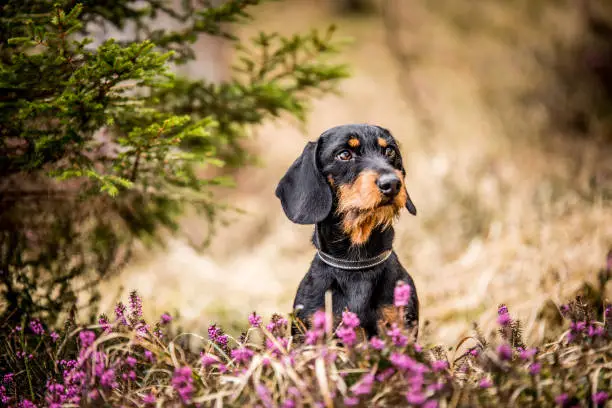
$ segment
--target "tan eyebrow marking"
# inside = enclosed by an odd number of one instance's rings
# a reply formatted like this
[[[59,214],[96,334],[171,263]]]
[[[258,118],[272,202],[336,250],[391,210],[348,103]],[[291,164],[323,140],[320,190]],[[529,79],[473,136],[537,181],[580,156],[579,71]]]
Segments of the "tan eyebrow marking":
[[[352,138],[348,140],[348,145],[351,147],[355,148],[359,146],[360,144],[360,143],[359,139],[356,138]]]
[[[379,136],[377,140],[379,145],[379,146],[383,147],[387,147],[388,146],[388,142],[384,139],[380,137]]]

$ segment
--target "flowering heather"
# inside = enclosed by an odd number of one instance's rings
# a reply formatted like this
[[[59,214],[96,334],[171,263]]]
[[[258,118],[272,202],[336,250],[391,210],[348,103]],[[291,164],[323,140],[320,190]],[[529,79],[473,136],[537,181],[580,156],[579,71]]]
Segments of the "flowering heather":
[[[169,324],[173,319],[171,315],[167,313],[163,313],[160,317],[160,322],[163,324]]]
[[[251,327],[260,327],[262,323],[262,317],[253,312],[250,316],[249,314],[248,320]]]
[[[173,375],[171,383],[173,387],[180,397],[181,401],[186,404],[191,403],[192,394],[194,390],[193,382],[192,371],[190,367],[185,366],[185,367],[176,368]]]
[[[140,297],[135,290],[130,293],[129,299],[131,315],[133,319],[138,320],[143,315],[142,308],[142,301]]]
[[[399,281],[394,290],[394,304],[396,307],[407,306],[409,303],[411,291],[410,286],[403,281]]]
[[[116,321],[120,324],[123,325],[128,325],[125,313],[127,309],[125,305],[121,302],[120,302],[116,305],[115,310]]]
[[[32,332],[37,335],[42,335],[46,332],[45,331],[41,323],[38,319],[33,319],[35,320],[30,321],[29,326]]]
[[[605,407],[610,398],[612,353],[608,334],[595,329],[606,326],[579,303],[569,302],[566,315],[569,320],[564,329],[550,335],[558,341],[524,346],[519,332],[512,333],[512,328],[519,320],[511,317],[507,306],[499,309],[512,321],[500,338],[493,335],[487,338],[476,332],[472,338],[478,342],[476,346],[451,348],[428,345],[426,338],[420,345],[412,342],[409,331],[399,322],[394,322],[369,340],[359,336],[359,318],[346,310],[326,335],[327,318],[322,311],[313,316],[313,327],[306,333],[304,342],[290,336],[287,319],[276,314],[266,327],[256,314],[249,315],[249,327],[237,341],[215,324],[209,326],[207,337],[193,336],[189,345],[183,340],[189,335],[172,332],[173,325],[157,325],[163,336],[138,329],[149,325],[141,316],[135,325],[130,319],[107,330],[103,324],[87,327],[70,327],[55,334],[66,340],[54,341],[49,331],[39,335],[33,330],[6,330],[2,335],[9,352],[0,353],[0,405],[16,407],[31,404],[56,408],[63,406],[213,406],[217,403],[231,407],[247,406],[300,408],[310,406],[417,406],[421,408],[456,406],[461,408],[506,406],[511,398],[517,406],[559,407],[582,406]],[[571,343],[562,335],[573,331],[575,335]],[[602,306],[599,316],[606,314]]]

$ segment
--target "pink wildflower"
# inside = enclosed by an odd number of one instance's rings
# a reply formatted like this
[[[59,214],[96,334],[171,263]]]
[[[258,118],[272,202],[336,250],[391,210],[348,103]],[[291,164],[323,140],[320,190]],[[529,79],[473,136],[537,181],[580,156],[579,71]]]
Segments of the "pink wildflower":
[[[449,366],[447,361],[443,360],[437,360],[432,363],[432,368],[434,372],[438,372],[446,370]]]
[[[357,336],[353,328],[347,327],[341,327],[337,329],[336,334],[343,344],[349,347],[353,346],[357,340]]]
[[[396,307],[407,306],[409,303],[410,298],[411,290],[410,286],[403,281],[399,281],[396,285],[394,292],[394,304]]]
[[[512,350],[510,346],[506,343],[504,343],[499,346],[498,345],[497,351],[498,355],[501,360],[511,360],[512,358]]]
[[[184,367],[176,368],[174,372],[173,377],[171,382],[173,387],[177,392],[183,403],[188,404],[191,402],[192,394],[194,390],[192,374],[191,368],[187,366]]]
[[[92,331],[88,330],[84,330],[79,333],[79,337],[81,344],[81,348],[86,348],[90,346],[94,342],[95,338],[95,333]]]
[[[262,323],[262,317],[253,312],[248,318],[249,324],[253,327],[260,327]]]
[[[31,321],[30,320],[29,326],[32,332],[37,335],[43,335],[45,332],[41,323],[39,319],[35,319]]]
[[[356,314],[349,311],[344,311],[342,314],[342,323],[345,327],[350,328],[355,328],[359,326],[360,322],[360,321]]]
[[[251,350],[245,347],[240,347],[242,348],[238,348],[231,350],[231,357],[236,360],[236,362],[245,364],[249,362],[254,354],[255,353]]]
[[[385,342],[379,338],[377,337],[372,337],[369,342],[371,347],[376,350],[382,350],[385,346]]]
[[[486,378],[482,378],[479,383],[479,387],[484,389],[489,388],[492,386],[492,383],[490,379]]]
[[[374,382],[374,375],[370,373],[363,375],[360,381],[351,387],[351,391],[352,391],[354,395],[365,395],[370,393],[372,389]]]

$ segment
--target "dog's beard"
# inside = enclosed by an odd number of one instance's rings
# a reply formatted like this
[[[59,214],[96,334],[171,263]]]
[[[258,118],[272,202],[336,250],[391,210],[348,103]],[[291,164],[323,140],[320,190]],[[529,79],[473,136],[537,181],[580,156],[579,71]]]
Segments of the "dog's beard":
[[[380,227],[383,231],[391,226],[398,217],[401,208],[405,206],[407,198],[407,193],[402,183],[400,191],[390,202],[386,203],[385,198],[378,189],[375,182],[378,175],[373,172],[364,172],[350,185],[338,187],[338,206],[337,213],[342,217],[342,229],[347,234],[354,245],[360,245],[368,241],[369,237],[376,228]]]

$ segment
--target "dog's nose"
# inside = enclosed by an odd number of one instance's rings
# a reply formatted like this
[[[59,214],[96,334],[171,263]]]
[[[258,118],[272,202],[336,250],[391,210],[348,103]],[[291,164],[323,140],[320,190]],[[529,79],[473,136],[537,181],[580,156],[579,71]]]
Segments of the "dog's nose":
[[[377,185],[382,194],[388,197],[392,197],[398,194],[401,185],[401,181],[398,176],[392,173],[387,173],[389,174],[384,174],[379,177],[377,181]]]

